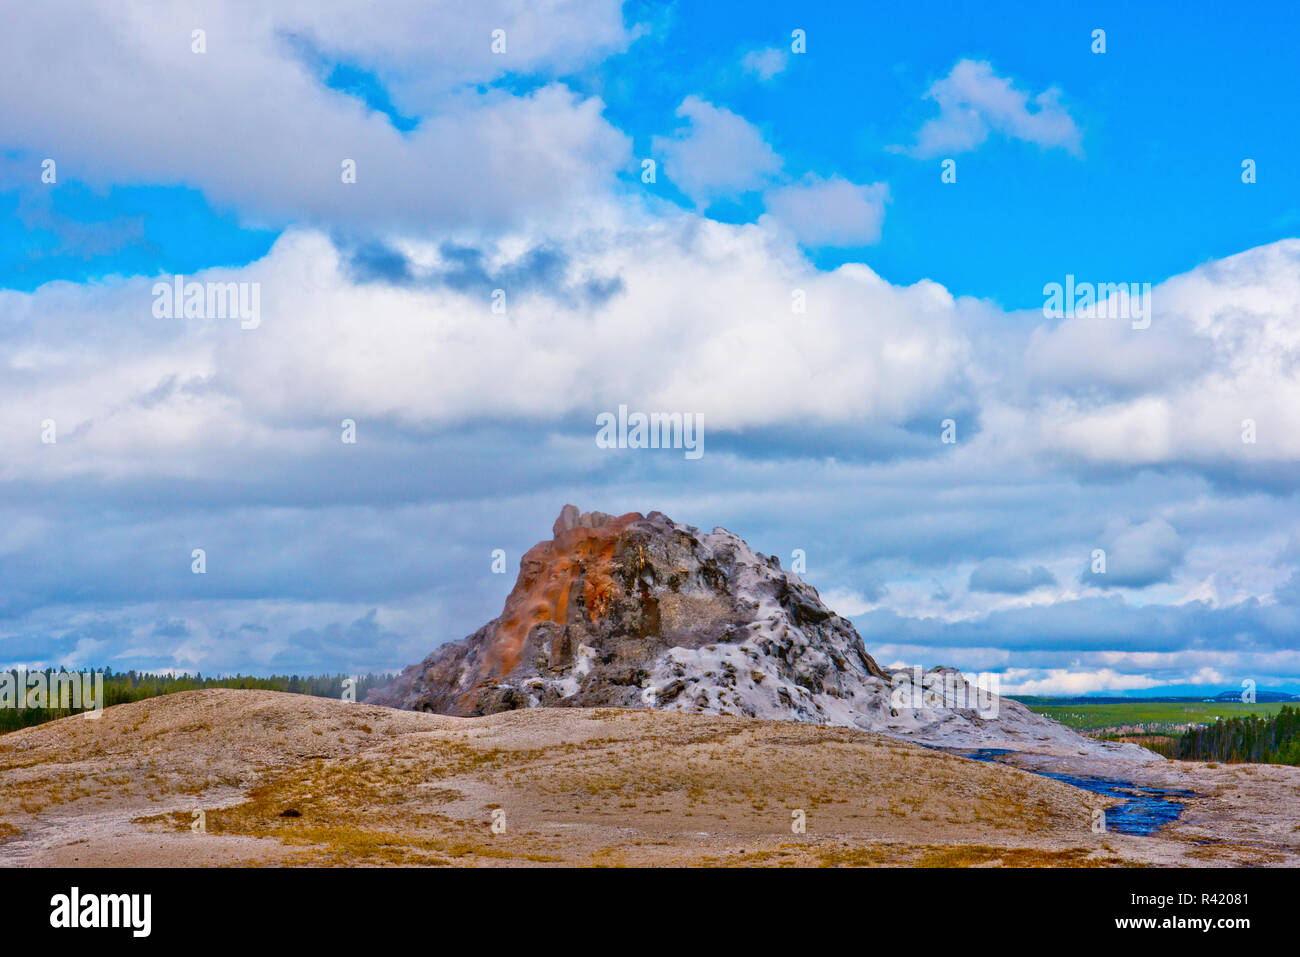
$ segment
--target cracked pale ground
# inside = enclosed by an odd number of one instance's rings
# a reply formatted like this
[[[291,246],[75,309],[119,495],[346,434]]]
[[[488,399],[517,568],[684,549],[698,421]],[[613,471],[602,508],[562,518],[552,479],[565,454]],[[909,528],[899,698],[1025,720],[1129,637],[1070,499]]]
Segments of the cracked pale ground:
[[[97,721],[73,717],[0,737],[0,862],[21,865],[487,865],[974,865],[1293,864],[1300,860],[1300,768],[1166,764],[1119,774],[1198,791],[1181,820],[1153,837],[1092,833],[1096,796],[1025,771],[972,761],[863,732],[821,726],[639,711],[543,709],[462,720],[274,692],[211,690],[177,694],[108,709]],[[791,833],[792,811],[806,815],[806,833]],[[504,814],[504,833],[493,833],[493,810]]]

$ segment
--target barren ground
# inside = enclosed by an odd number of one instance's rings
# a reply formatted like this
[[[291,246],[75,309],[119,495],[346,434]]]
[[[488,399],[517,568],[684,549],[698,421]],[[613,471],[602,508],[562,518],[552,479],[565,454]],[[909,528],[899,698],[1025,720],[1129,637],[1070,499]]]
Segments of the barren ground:
[[[0,737],[0,862],[12,865],[440,865],[463,866],[626,865],[712,865],[1127,866],[1147,864],[1296,865],[1300,860],[1300,768],[1161,763],[1138,768],[1062,767],[1060,758],[1021,757],[1018,761],[1193,790],[1182,818],[1150,838],[1092,831],[1093,809],[1107,803],[1095,795],[1016,768],[972,761],[872,734],[833,727],[648,711],[541,709],[476,718],[452,718],[273,692],[207,689],[107,709],[97,721],[73,717]],[[806,832],[791,832],[794,812],[803,811]]]

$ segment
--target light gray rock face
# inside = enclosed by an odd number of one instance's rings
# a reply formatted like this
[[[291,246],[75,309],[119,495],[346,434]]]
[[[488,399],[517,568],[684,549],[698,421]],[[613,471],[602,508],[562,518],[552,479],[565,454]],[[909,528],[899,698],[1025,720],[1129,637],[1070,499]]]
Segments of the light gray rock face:
[[[501,615],[465,639],[442,646],[367,701],[401,708],[467,716],[528,707],[600,707],[649,708],[833,724],[884,732],[931,745],[970,748],[999,747],[1144,759],[1151,753],[1132,745],[1105,747],[1007,700],[975,690],[953,669],[934,669],[926,673],[885,671],[871,658],[851,623],[824,606],[816,590],[721,527],[706,534],[656,513],[612,516],[566,505],[553,525],[553,539],[534,546],[522,557],[519,576]]]

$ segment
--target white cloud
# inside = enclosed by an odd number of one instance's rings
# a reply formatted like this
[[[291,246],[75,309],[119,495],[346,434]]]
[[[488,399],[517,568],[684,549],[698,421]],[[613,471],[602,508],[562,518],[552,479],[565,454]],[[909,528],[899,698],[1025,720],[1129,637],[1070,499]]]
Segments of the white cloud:
[[[783,48],[769,47],[748,51],[742,59],[742,66],[746,72],[756,75],[760,81],[765,82],[787,69],[789,56]]]
[[[1005,671],[1001,676],[1000,692],[1004,694],[1052,696],[1056,695],[1071,696],[1102,692],[1120,692],[1152,689],[1167,683],[1146,675],[1121,673],[1108,669],[1093,670],[1049,669],[1045,672],[1013,668]]]
[[[821,597],[826,606],[842,616],[849,617],[862,614],[878,606],[883,595],[875,598],[850,589],[831,589],[824,592]]]
[[[960,304],[933,282],[895,288],[861,264],[818,273],[793,248],[756,226],[736,227],[683,214],[650,227],[629,223],[585,230],[559,242],[577,251],[563,269],[572,282],[615,277],[620,291],[584,307],[533,289],[508,287],[506,315],[492,313],[487,289],[354,282],[334,245],[321,233],[301,229],[285,233],[265,259],[238,270],[208,270],[189,278],[260,282],[262,324],[248,331],[232,320],[154,319],[150,280],[143,278],[90,287],[55,283],[30,294],[0,291],[0,312],[10,317],[8,337],[0,346],[1,439],[25,450],[4,460],[2,475],[13,479],[39,466],[48,475],[163,470],[174,475],[202,474],[228,447],[309,441],[294,431],[297,423],[381,417],[413,425],[452,425],[493,417],[522,420],[593,414],[626,403],[645,408],[701,412],[710,429],[732,430],[776,424],[896,423],[952,402],[969,358]],[[30,430],[47,417],[58,421],[59,456],[28,440]],[[414,259],[437,266],[441,252],[434,244],[407,243]],[[807,313],[792,313],[792,290],[806,293]],[[611,356],[634,356],[615,377],[608,374]],[[517,236],[513,248],[529,248],[544,240]],[[491,268],[506,267],[518,253],[502,253]]]
[[[761,131],[742,117],[725,108],[716,106],[693,94],[685,98],[675,113],[690,122],[671,137],[655,136],[652,141],[652,150],[664,158],[664,173],[699,206],[706,206],[713,200],[762,188],[782,169],[782,160],[764,139]]]
[[[993,132],[1048,148],[1063,148],[1077,155],[1081,150],[1081,134],[1073,119],[1060,103],[1060,91],[1053,87],[1031,97],[1014,86],[1011,79],[996,75],[988,62],[963,59],[956,64],[948,76],[932,85],[925,96],[939,104],[939,115],[925,122],[918,133],[916,142],[907,152],[921,158],[974,150]]]
[[[1123,587],[1142,587],[1169,580],[1175,569],[1183,563],[1186,548],[1176,530],[1164,518],[1156,518],[1136,525],[1125,523],[1114,525],[1103,538],[1106,565],[1104,572],[1094,572],[1091,563],[1085,571],[1084,580],[1100,588]]]
[[[764,197],[768,213],[773,219],[792,232],[798,241],[808,246],[852,246],[876,243],[880,239],[886,204],[890,196],[888,184],[882,182],[868,185],[857,185],[837,175],[824,179],[810,174],[802,182],[769,190]]]
[[[487,289],[435,281],[445,255],[438,243],[405,242],[413,277],[406,283],[357,282],[326,236],[309,228],[287,232],[265,259],[238,270],[208,270],[193,278],[261,282],[262,327],[244,332],[235,322],[153,319],[150,277],[83,286],[56,282],[29,294],[0,290],[0,313],[7,318],[0,350],[0,438],[9,449],[0,476],[32,478],[38,461],[53,474],[111,474],[158,468],[172,475],[202,472],[229,447],[300,442],[296,424],[344,415],[378,417],[419,426],[458,425],[491,417],[524,422],[592,413],[625,403],[703,413],[712,432],[765,428],[920,428],[966,409],[956,459],[1018,469],[1027,463],[1187,465],[1212,469],[1263,463],[1285,470],[1300,457],[1300,241],[1284,241],[1202,267],[1155,287],[1151,329],[1108,320],[1045,321],[1027,338],[1014,331],[1022,323],[984,303],[955,299],[937,283],[893,286],[859,263],[816,271],[782,231],[720,224],[686,212],[653,222],[600,205],[588,222],[512,234],[486,255],[484,269],[506,277],[537,248],[562,250],[555,273],[538,287],[507,280],[508,314],[490,312]],[[1194,343],[1194,375],[1165,376],[1167,357],[1144,347],[1144,335]],[[1085,364],[1126,366],[1123,382],[1108,390],[1075,388]],[[55,458],[29,440],[34,424],[56,418],[61,438],[77,435]],[[608,284],[610,293],[588,300],[547,286],[580,289]],[[1248,416],[1258,420],[1258,443],[1242,444],[1240,422]],[[610,356],[638,356],[610,377]],[[802,290],[807,311],[792,311],[794,290]]]
[[[1128,320],[1076,319],[1041,324],[1028,341],[1024,366],[1035,387],[1025,425],[1035,445],[1081,461],[1131,466],[1179,463],[1211,467],[1267,467],[1300,460],[1300,241],[1292,238],[1203,265],[1152,288],[1150,329],[1134,329]],[[1255,422],[1255,443],[1243,442],[1245,420]]]
[[[1038,588],[1056,584],[1056,578],[1042,565],[1026,568],[1004,559],[992,558],[984,561],[972,571],[968,583],[969,590],[1003,594],[1020,595]]]
[[[57,160],[61,181],[184,184],[199,188],[219,207],[234,207],[255,223],[303,222],[384,229],[492,228],[552,214],[604,191],[630,159],[630,141],[602,118],[603,104],[554,84],[520,96],[472,87],[511,70],[541,72],[578,66],[627,43],[616,1],[549,3],[545,9],[513,0],[472,5],[404,0],[386,6],[382,17],[340,0],[299,0],[247,9],[217,2],[146,10],[104,1],[12,9],[0,40],[0,100],[8,147]],[[318,50],[324,61],[339,60],[376,69],[399,105],[424,119],[405,136],[357,98],[332,90],[298,52],[306,44]],[[507,55],[493,56],[490,33],[495,27],[507,30]],[[340,174],[344,158],[357,161],[357,183],[343,185]],[[191,30],[206,29],[207,53],[191,52]]]

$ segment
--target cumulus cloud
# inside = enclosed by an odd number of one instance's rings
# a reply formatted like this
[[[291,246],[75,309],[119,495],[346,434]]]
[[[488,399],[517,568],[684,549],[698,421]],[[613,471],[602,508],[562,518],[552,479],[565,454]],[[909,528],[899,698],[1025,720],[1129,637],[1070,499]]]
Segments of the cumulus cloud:
[[[1128,320],[1076,319],[1039,325],[1026,352],[1026,371],[1041,387],[1035,402],[1035,427],[1042,445],[1079,460],[1126,465],[1183,464],[1209,469],[1260,470],[1300,459],[1300,250],[1300,240],[1287,239],[1208,263],[1156,285],[1151,292],[1151,327],[1136,330]]]
[[[1293,572],[1285,582],[1272,593],[1276,601],[1291,605],[1300,605],[1300,572]]]
[[[1218,609],[1200,601],[1176,605],[1157,603],[1134,604],[1113,593],[1101,596],[1061,600],[1054,603],[1007,608],[957,619],[905,616],[890,608],[874,609],[853,619],[869,646],[902,644],[939,649],[995,648],[1011,655],[1012,663],[1025,664],[1036,657],[1054,659],[1057,665],[1086,659],[1087,655],[1161,653],[1170,666],[1180,666],[1194,650],[1215,649],[1227,654],[1223,661],[1240,667],[1245,660],[1289,654],[1289,667],[1300,667],[1300,655],[1288,633],[1300,623],[1300,611],[1292,607],[1267,604],[1253,598]],[[1142,666],[1137,659],[1123,663]]]
[[[1235,600],[1200,601],[1198,587],[1216,567],[1270,568],[1300,512],[1279,499],[1220,500],[1194,471],[1142,472],[1125,486],[1085,481],[1089,468],[1115,461],[1112,446],[1085,446],[1074,459],[1061,448],[1072,418],[1099,403],[1118,409],[1181,393],[1177,381],[1080,394],[1035,366],[1040,385],[1026,389],[1025,358],[1063,323],[1039,319],[1040,333],[1015,336],[1019,320],[929,282],[897,287],[858,263],[818,272],[782,230],[715,223],[690,212],[652,219],[607,209],[591,221],[474,244],[397,239],[351,246],[314,229],[289,230],[264,259],[239,269],[208,269],[191,278],[262,283],[262,325],[247,331],[230,321],[154,318],[150,277],[0,292],[0,435],[5,503],[0,513],[0,635],[14,660],[45,647],[73,655],[81,639],[104,641],[124,661],[181,667],[247,661],[273,631],[276,664],[292,660],[294,635],[338,634],[362,658],[365,635],[397,649],[384,667],[415,661],[433,642],[460,637],[497,612],[509,583],[482,571],[492,547],[521,551],[544,534],[563,500],[612,512],[660,508],[682,521],[727,525],[757,544],[820,542],[813,582],[853,616],[870,648],[958,666],[998,647],[1022,665],[1088,673],[1108,666],[1168,681],[1210,666],[1223,675],[1300,672],[1300,663],[1281,658],[1300,623],[1291,592],[1271,569]],[[1178,334],[1215,336],[1212,368],[1270,370],[1252,389],[1287,395],[1296,243],[1281,243],[1201,268],[1156,287]],[[603,455],[593,444],[595,414],[618,406],[704,413],[710,453],[699,463]],[[1024,606],[1046,569],[1080,568],[1093,547],[1107,548],[1107,576],[1083,576],[1089,595]],[[1088,662],[1085,656],[1116,652],[1171,655],[1158,675],[1144,663]],[[1192,638],[1233,643],[1238,659],[1198,661]],[[1163,445],[1160,463],[1195,463],[1195,443]],[[939,422],[956,411],[964,424],[955,447],[939,443]],[[188,571],[190,548],[208,547],[210,573],[199,583]],[[953,562],[982,563],[963,588],[949,575]],[[341,419],[358,421],[358,446],[339,444]],[[152,634],[157,620],[183,621],[183,637]],[[44,419],[58,422],[58,445],[39,442]],[[508,293],[504,315],[490,309],[497,284]],[[1298,453],[1282,442],[1268,451],[1282,463]],[[378,605],[376,628],[352,626]],[[801,289],[807,311],[792,311],[792,291]],[[1144,589],[1140,605],[1118,589]]]
[[[849,617],[864,613],[877,604],[888,595],[888,588],[868,581],[860,590],[832,589],[823,593],[822,598],[827,605],[839,614]]]
[[[757,76],[759,80],[764,82],[781,73],[787,68],[789,55],[783,48],[769,47],[748,51],[741,60],[743,69],[747,72]]]
[[[1004,694],[1056,696],[1075,696],[1105,692],[1145,691],[1157,688],[1164,682],[1146,675],[1122,673],[1109,669],[1087,670],[1049,669],[1045,672],[1013,668],[1002,673],[999,691]]]
[[[239,210],[248,222],[279,224],[294,222],[372,229],[496,228],[551,213],[606,191],[615,173],[630,161],[630,143],[602,117],[603,104],[549,81],[517,94],[473,87],[513,71],[539,73],[577,67],[628,42],[617,1],[549,3],[544,14],[530,4],[504,0],[472,5],[399,0],[378,17],[343,2],[284,2],[250,11],[215,2],[141,12],[104,0],[86,4],[55,3],[12,11],[0,42],[0,100],[8,147],[57,160],[62,179],[107,183],[185,184],[202,190],[212,203]],[[376,69],[400,107],[415,114],[418,126],[405,134],[359,99],[329,88],[317,65],[303,61],[304,45],[322,60]],[[507,54],[491,54],[491,30],[506,30]],[[192,53],[191,31],[201,24],[206,33],[206,53]],[[356,161],[356,183],[342,183],[343,160]]]
[[[689,122],[672,136],[655,136],[652,141],[653,152],[663,157],[665,174],[698,206],[706,206],[715,199],[732,196],[762,188],[782,169],[782,160],[765,140],[761,131],[742,117],[723,107],[718,107],[693,94],[685,97],[675,114]]]
[[[988,62],[963,59],[956,64],[948,76],[934,83],[924,96],[938,104],[940,115],[926,121],[918,132],[915,144],[906,150],[913,156],[924,158],[973,150],[983,144],[992,132],[1047,148],[1061,148],[1076,154],[1081,153],[1081,132],[1060,101],[1060,91],[1053,86],[1034,96],[1014,86],[1011,78],[998,76]]]
[[[585,253],[538,261],[531,246],[504,245],[466,258],[463,248],[407,242],[403,270],[428,281],[357,281],[354,264],[324,235],[310,231],[286,232],[265,259],[239,270],[205,270],[190,279],[260,283],[262,324],[250,331],[229,320],[156,319],[151,313],[153,279],[134,279],[94,288],[55,284],[32,293],[0,292],[0,306],[12,319],[3,355],[12,373],[0,385],[0,399],[13,414],[0,421],[0,433],[27,451],[6,459],[0,473],[16,477],[38,467],[62,474],[157,468],[179,475],[203,467],[204,453],[231,444],[306,441],[292,426],[351,417],[381,417],[410,425],[449,426],[501,417],[517,420],[574,416],[587,420],[618,405],[700,412],[714,431],[781,424],[899,424],[961,404],[967,351],[965,307],[932,282],[896,288],[859,264],[819,274],[797,252],[756,227],[731,227],[686,215],[649,229],[632,226],[584,234]],[[47,450],[24,440],[32,424],[49,418],[59,423],[61,455],[36,458]],[[504,282],[506,312],[494,312],[488,280]],[[612,356],[639,356],[616,377],[605,374]],[[792,289],[803,289],[807,311],[791,322]]]
[[[890,197],[889,186],[883,182],[866,185],[855,184],[835,174],[827,179],[811,174],[799,182],[769,190],[764,197],[768,215],[807,246],[850,246],[870,244],[879,242],[884,216],[884,208]]]
[[[1105,568],[1095,570],[1091,563],[1084,571],[1080,581],[1102,588],[1131,587],[1140,588],[1169,580],[1173,572],[1184,561],[1185,547],[1176,530],[1161,517],[1139,524],[1125,524],[1114,527],[1104,536]]]
[[[1040,587],[1056,584],[1056,577],[1042,565],[1026,568],[1004,559],[989,559],[977,566],[971,573],[968,584],[969,590],[997,593],[1019,595]]]

